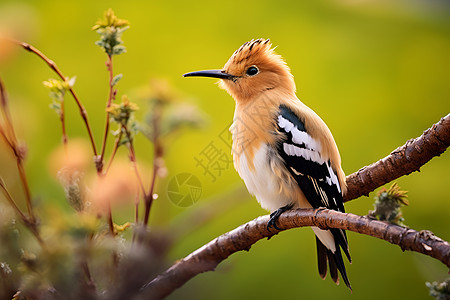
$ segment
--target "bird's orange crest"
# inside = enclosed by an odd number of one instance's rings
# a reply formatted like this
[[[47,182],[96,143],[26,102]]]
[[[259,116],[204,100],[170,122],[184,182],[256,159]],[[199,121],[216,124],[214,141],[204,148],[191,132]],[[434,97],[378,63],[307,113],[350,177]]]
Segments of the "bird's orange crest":
[[[257,40],[252,40],[245,43],[238,49],[235,51],[230,59],[234,64],[238,64],[248,59],[252,56],[262,55],[263,53],[272,52],[271,45],[272,45],[269,39],[263,40],[265,39],[255,39]]]
[[[224,72],[232,76],[232,80],[222,80],[220,86],[226,90],[239,102],[248,100],[258,95],[262,92],[278,88],[288,93],[295,93],[295,84],[289,68],[282,57],[275,53],[269,39],[256,39],[245,43],[238,49],[233,54],[223,68]]]

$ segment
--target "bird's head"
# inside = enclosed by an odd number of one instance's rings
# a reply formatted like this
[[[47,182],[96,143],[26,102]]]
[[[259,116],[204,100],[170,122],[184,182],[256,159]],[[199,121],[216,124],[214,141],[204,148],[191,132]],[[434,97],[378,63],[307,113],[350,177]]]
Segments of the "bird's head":
[[[183,75],[186,77],[196,76],[205,77],[221,78],[220,86],[226,90],[237,102],[248,102],[266,91],[275,90],[285,93],[295,93],[295,83],[288,67],[282,57],[274,52],[269,40],[257,39],[245,43],[238,49],[233,54],[225,65],[222,70],[211,70],[192,72]]]

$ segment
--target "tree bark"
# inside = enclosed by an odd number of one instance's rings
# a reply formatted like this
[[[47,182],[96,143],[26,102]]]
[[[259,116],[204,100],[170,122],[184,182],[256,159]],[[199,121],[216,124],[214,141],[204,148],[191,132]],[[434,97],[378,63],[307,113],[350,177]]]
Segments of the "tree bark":
[[[357,198],[363,195],[366,196],[375,189],[393,180],[416,171],[420,171],[421,167],[435,156],[440,156],[450,145],[450,113],[430,128],[425,131],[421,136],[407,141],[403,146],[399,147],[393,151],[389,155],[370,165],[362,168],[356,172],[346,177],[348,189],[343,201],[349,201]]]

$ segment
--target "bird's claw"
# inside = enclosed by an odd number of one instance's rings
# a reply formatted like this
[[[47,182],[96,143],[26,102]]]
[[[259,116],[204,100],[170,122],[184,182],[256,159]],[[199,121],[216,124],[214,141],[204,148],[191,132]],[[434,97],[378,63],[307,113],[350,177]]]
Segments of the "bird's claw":
[[[270,215],[271,217],[267,224],[267,230],[269,230],[269,232],[272,227],[276,229],[277,230],[281,230],[281,228],[279,228],[276,224],[277,221],[279,217],[279,215],[277,216],[272,214]]]
[[[277,222],[282,213],[293,208],[293,204],[289,204],[278,209],[270,214],[270,219],[267,224],[267,229],[269,232],[272,227],[279,231],[282,230],[281,228],[277,226],[276,222]]]

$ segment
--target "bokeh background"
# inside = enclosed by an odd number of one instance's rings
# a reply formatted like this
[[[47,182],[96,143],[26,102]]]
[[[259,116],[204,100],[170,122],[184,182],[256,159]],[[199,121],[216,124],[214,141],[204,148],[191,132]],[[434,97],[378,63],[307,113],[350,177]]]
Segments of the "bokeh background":
[[[188,254],[212,239],[266,212],[248,194],[231,164],[213,178],[194,161],[211,142],[231,160],[230,147],[222,138],[232,119],[235,102],[210,79],[185,79],[181,75],[189,71],[222,67],[236,48],[252,38],[270,38],[291,68],[297,84],[298,96],[324,119],[333,132],[341,153],[344,171],[349,174],[385,156],[411,138],[416,137],[450,111],[450,3],[442,0],[379,1],[365,0],[270,1],[50,1],[0,0],[0,29],[15,33],[18,38],[34,45],[57,63],[66,76],[77,76],[75,89],[87,109],[96,140],[100,143],[104,122],[104,110],[108,89],[104,53],[94,43],[98,35],[90,29],[110,6],[118,16],[129,20],[132,26],[122,37],[129,52],[114,58],[115,73],[125,74],[118,86],[120,95],[126,94],[141,107],[138,119],[143,117],[147,103],[138,96],[153,78],[163,78],[182,94],[185,101],[195,104],[207,117],[207,124],[200,130],[185,130],[166,146],[167,177],[157,183],[159,197],[152,212],[150,225],[156,228],[173,228],[207,206],[214,218],[186,235],[168,253],[169,263]],[[429,297],[425,281],[444,280],[448,270],[443,264],[423,255],[402,252],[400,248],[370,237],[349,233],[350,247],[354,263],[346,267],[353,287],[352,295],[345,286],[335,286],[329,278],[323,282],[317,274],[314,237],[310,229],[302,228],[282,233],[268,241],[260,241],[248,252],[236,253],[218,267],[216,271],[199,275],[171,295],[168,299],[285,299],[289,298],[320,299],[425,299]],[[8,90],[14,121],[29,150],[26,166],[34,196],[40,206],[51,206],[70,212],[61,187],[49,170],[50,152],[61,144],[59,121],[49,106],[51,101],[41,82],[56,75],[36,57],[22,50],[12,51],[3,48],[0,52],[0,74]],[[446,153],[424,166],[420,171],[397,180],[398,184],[409,192],[410,206],[403,209],[406,225],[418,230],[427,229],[449,241],[449,184],[450,156]],[[202,195],[196,204],[184,208],[173,205],[166,194],[169,178],[184,171],[193,174],[201,181]],[[71,98],[67,97],[67,123],[69,138],[86,137],[77,109]],[[13,187],[13,192],[20,196],[19,184],[9,154],[1,144],[0,173]],[[372,208],[374,193],[346,204],[347,212],[364,215]],[[137,136],[138,160],[144,165],[151,166],[151,144],[141,136]],[[113,214],[118,223],[132,219],[133,210],[131,206]]]

